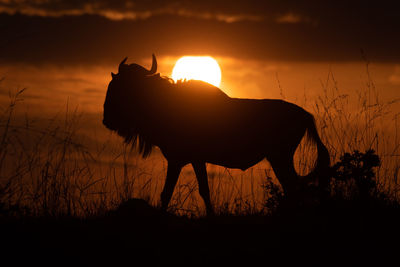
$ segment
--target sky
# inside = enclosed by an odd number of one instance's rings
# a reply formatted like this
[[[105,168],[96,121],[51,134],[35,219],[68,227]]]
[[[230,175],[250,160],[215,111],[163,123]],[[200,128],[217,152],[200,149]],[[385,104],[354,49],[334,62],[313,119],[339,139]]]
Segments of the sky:
[[[136,63],[149,67],[151,63],[151,54],[155,53],[159,63],[158,71],[163,75],[170,75],[176,60],[185,55],[207,55],[216,58],[222,69],[221,89],[232,97],[255,98],[283,98],[297,103],[306,94],[310,100],[323,92],[323,83],[332,73],[343,93],[363,91],[368,81],[366,65],[370,61],[369,71],[380,93],[386,101],[400,97],[400,17],[394,1],[278,1],[272,0],[262,1],[174,0],[170,1],[152,0],[141,1],[123,0],[112,1],[108,0],[0,0],[0,104],[8,100],[9,90],[28,88],[24,94],[36,109],[42,111],[44,106],[51,110],[66,102],[79,104],[85,110],[100,113],[111,71],[116,72],[119,62],[128,55],[128,63]]]
[[[322,62],[341,62],[362,60],[363,54],[370,60],[376,62],[400,62],[400,55],[398,48],[400,44],[400,17],[394,1],[287,1],[255,1],[222,1],[212,0],[196,1],[192,0],[176,1],[149,0],[145,1],[119,0],[82,0],[0,0],[0,63],[26,63],[39,65],[44,63],[73,64],[94,64],[119,61],[125,55],[136,58],[153,53],[162,56],[178,56],[184,54],[211,54],[227,57],[281,61]]]

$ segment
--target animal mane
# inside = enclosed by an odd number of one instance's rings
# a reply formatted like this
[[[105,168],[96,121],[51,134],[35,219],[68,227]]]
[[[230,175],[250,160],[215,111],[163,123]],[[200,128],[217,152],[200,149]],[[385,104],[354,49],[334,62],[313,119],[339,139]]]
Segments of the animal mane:
[[[131,124],[126,127],[123,127],[116,130],[117,134],[124,138],[124,142],[131,145],[132,150],[133,149],[137,148],[140,155],[144,158],[148,157],[151,153],[155,145],[151,141],[149,137],[144,133],[140,126]],[[175,83],[171,78],[157,74],[146,76],[142,78],[135,77],[134,69],[129,69],[124,72],[119,74],[128,77],[129,81],[132,85],[127,86],[133,86],[136,84],[141,83],[154,89],[167,89],[169,87],[174,85]]]

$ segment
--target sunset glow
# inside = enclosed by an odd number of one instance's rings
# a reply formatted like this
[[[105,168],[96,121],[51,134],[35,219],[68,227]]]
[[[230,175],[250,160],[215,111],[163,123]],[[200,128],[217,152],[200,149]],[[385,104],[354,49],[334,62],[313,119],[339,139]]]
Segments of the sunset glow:
[[[172,78],[175,82],[179,80],[201,80],[211,84],[218,87],[221,81],[221,70],[219,66],[217,61],[211,57],[207,56],[184,56],[179,59],[176,63],[173,69],[172,74]]]

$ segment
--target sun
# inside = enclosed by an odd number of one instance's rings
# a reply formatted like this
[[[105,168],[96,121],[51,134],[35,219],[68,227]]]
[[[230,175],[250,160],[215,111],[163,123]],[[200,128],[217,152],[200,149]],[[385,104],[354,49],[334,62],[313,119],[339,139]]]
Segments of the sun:
[[[172,78],[175,82],[182,79],[185,80],[201,80],[211,84],[218,87],[221,81],[221,70],[217,61],[213,58],[209,56],[185,56],[177,60],[172,72]]]

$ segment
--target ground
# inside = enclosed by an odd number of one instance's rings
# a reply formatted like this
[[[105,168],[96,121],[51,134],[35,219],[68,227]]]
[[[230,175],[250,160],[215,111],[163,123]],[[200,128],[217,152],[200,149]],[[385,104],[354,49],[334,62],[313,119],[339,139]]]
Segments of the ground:
[[[284,265],[311,266],[355,266],[375,263],[384,266],[394,259],[398,251],[400,214],[398,208],[390,205],[382,206],[359,204],[355,202],[338,201],[310,207],[297,206],[289,211],[283,208],[271,215],[252,215],[242,216],[224,215],[192,219],[176,216],[159,210],[138,199],[131,199],[123,204],[117,209],[105,215],[89,218],[19,217],[3,215],[1,219],[1,228],[3,261],[10,260],[13,264],[22,263],[45,265],[71,265],[146,266],[184,265],[189,266],[208,266],[215,264],[226,266],[237,264],[247,266],[280,266]]]

